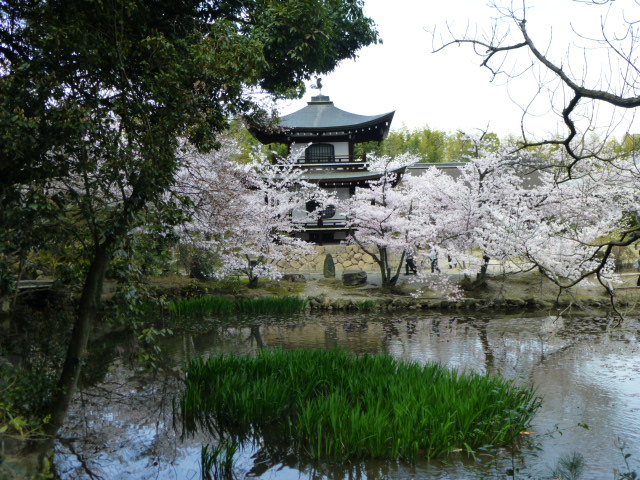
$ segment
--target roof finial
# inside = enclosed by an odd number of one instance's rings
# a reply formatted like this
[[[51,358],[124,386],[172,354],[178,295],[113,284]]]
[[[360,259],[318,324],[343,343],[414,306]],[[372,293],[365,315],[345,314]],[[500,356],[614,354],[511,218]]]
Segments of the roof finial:
[[[323,88],[322,82],[320,77],[315,77],[316,79],[316,84],[312,84],[311,87],[313,89],[318,89],[319,91],[319,95],[322,95],[322,86]]]

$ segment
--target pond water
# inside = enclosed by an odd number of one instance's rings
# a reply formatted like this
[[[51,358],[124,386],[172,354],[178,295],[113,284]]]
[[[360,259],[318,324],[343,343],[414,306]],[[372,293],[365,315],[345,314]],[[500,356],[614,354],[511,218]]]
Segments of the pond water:
[[[538,479],[552,478],[552,471],[560,458],[577,451],[584,456],[584,479],[612,479],[616,470],[627,472],[623,455],[629,452],[631,468],[640,471],[640,321],[631,318],[613,326],[603,318],[539,316],[525,317],[452,316],[428,314],[356,314],[301,315],[284,318],[267,317],[201,321],[207,333],[177,335],[162,345],[170,366],[154,376],[145,372],[130,359],[126,338],[112,344],[103,340],[92,347],[94,360],[89,366],[87,384],[76,397],[56,446],[56,465],[60,478],[153,479],[200,479],[200,449],[203,444],[216,442],[205,434],[182,438],[179,424],[174,426],[171,404],[180,390],[181,364],[193,356],[224,352],[249,353],[262,348],[344,348],[359,353],[385,352],[403,360],[421,362],[436,361],[452,367],[502,375],[520,383],[533,386],[543,398],[542,406],[519,448],[499,450],[478,458],[455,457],[439,462],[417,462],[414,466],[396,462],[312,463],[287,451],[266,454],[266,442],[246,446],[236,455],[236,478],[284,479],[476,479],[499,478]]]

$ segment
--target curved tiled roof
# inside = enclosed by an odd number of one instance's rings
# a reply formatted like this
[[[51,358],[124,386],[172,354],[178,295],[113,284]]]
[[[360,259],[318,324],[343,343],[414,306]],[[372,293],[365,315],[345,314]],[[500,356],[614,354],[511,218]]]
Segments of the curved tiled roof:
[[[312,98],[304,108],[280,118],[279,127],[271,131],[265,131],[253,128],[252,132],[262,143],[282,142],[287,143],[305,141],[322,136],[327,140],[350,140],[354,143],[373,140],[381,142],[387,135],[395,112],[391,112],[370,116],[351,113],[335,107],[328,96],[319,95]]]
[[[366,127],[379,123],[388,119],[390,123],[393,116],[394,112],[389,112],[384,114],[367,116],[351,113],[338,108],[330,101],[328,96],[320,96],[312,97],[312,102],[308,102],[307,106],[293,113],[283,116],[280,123],[281,126],[294,129],[307,130],[311,129],[318,130],[353,129]]]

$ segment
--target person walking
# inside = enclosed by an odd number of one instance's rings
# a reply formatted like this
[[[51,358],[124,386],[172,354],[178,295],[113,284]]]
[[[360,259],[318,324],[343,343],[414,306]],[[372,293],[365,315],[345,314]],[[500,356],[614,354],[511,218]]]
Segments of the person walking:
[[[411,252],[407,252],[406,257],[406,261],[405,265],[406,271],[406,275],[412,274],[416,275],[417,273],[417,267],[415,263],[413,258],[413,254]]]
[[[431,273],[441,273],[441,270],[439,269],[437,252],[433,249],[429,257],[431,261]]]

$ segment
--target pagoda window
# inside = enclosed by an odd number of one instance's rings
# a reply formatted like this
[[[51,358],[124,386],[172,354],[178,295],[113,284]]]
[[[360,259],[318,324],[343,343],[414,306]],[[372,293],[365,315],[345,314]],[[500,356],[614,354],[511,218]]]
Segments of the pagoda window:
[[[334,145],[325,143],[319,143],[317,144],[313,144],[306,148],[305,153],[305,163],[320,163],[333,162],[335,157],[334,152]]]

